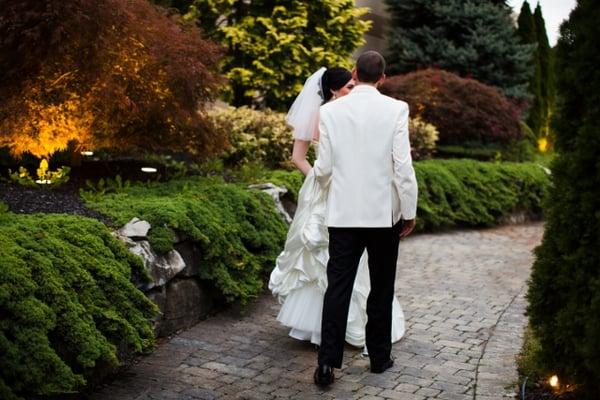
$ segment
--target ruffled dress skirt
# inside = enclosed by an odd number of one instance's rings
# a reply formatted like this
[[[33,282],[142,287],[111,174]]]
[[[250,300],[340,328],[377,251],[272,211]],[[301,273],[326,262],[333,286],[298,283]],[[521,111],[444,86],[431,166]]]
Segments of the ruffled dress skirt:
[[[325,222],[326,212],[326,192],[320,187],[311,169],[298,195],[298,205],[294,219],[290,227],[284,249],[277,259],[275,267],[270,276],[269,288],[278,299],[282,306],[277,318],[282,324],[290,328],[290,336],[300,340],[306,340],[319,345],[321,340],[321,320],[324,294],[327,287],[326,269],[328,258],[328,230]],[[365,346],[366,305],[370,288],[366,250],[360,261],[353,289],[347,324],[346,341],[353,346],[360,347]],[[404,334],[404,316],[398,300],[394,296],[392,316],[392,343],[400,340]]]

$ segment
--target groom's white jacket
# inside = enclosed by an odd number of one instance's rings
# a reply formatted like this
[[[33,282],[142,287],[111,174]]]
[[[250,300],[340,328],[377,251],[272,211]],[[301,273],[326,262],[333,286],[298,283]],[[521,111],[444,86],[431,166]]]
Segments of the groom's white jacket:
[[[411,158],[408,131],[409,110],[406,103],[381,94],[375,87],[368,85],[358,85],[347,95],[324,105],[320,109],[319,128],[320,132],[318,158],[314,165],[314,173],[320,184],[329,187],[327,225],[331,227],[392,227],[400,218],[413,219],[416,215],[417,197],[418,189]]]

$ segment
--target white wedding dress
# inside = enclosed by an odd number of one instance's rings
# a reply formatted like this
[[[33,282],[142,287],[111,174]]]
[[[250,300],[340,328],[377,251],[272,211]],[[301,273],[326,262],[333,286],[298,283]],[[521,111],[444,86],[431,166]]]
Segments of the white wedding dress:
[[[328,259],[328,230],[325,222],[326,210],[326,192],[318,183],[311,168],[299,193],[296,214],[290,227],[283,252],[278,256],[275,267],[270,276],[269,288],[278,299],[282,306],[277,318],[282,324],[291,328],[289,336],[301,340],[309,340],[313,343],[319,345],[321,341],[321,322],[323,299],[327,284],[326,268]],[[360,261],[351,299],[346,332],[346,341],[353,346],[365,347],[366,305],[370,287],[366,250]],[[400,340],[404,334],[404,315],[398,300],[394,296],[392,322],[392,343]]]

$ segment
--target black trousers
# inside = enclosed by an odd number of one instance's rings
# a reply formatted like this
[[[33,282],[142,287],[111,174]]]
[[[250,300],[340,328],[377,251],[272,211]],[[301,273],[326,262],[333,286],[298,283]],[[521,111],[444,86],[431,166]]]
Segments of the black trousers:
[[[326,364],[341,369],[347,321],[353,286],[361,256],[366,248],[368,253],[368,263],[371,289],[367,302],[366,343],[372,365],[379,365],[390,359],[391,347],[392,306],[394,294],[394,286],[401,222],[390,228],[329,228],[329,259],[327,267],[328,286],[324,298],[322,322],[321,343],[318,359],[320,365]]]

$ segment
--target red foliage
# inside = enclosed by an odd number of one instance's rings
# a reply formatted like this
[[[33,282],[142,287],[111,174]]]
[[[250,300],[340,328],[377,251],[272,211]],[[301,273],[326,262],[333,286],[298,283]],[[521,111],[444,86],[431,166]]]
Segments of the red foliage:
[[[519,122],[520,110],[496,89],[472,79],[466,79],[445,71],[436,69],[426,69],[404,75],[388,78],[381,88],[382,93],[409,103],[412,116],[418,116],[437,127],[439,131],[439,144],[462,144],[466,142],[485,143],[497,142],[504,143],[524,137]]]
[[[168,15],[166,10],[152,5],[146,0],[30,0],[16,1],[0,0],[0,64],[4,68],[0,80],[0,146],[8,146],[16,156],[28,151],[38,156],[46,156],[71,144],[77,147],[162,150],[166,148],[200,154],[216,153],[225,145],[225,138],[213,136],[211,126],[202,111],[205,103],[214,99],[221,78],[216,74],[221,51],[217,46],[203,39],[197,28],[180,23],[177,15]]]

